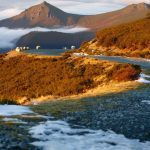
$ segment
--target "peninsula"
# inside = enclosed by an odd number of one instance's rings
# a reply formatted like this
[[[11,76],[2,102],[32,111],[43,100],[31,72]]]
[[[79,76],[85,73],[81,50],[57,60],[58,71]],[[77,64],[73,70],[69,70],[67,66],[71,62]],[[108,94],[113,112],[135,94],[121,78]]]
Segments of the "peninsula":
[[[135,65],[125,64],[118,63],[100,60],[92,58],[81,57],[73,56],[69,54],[65,54],[61,56],[43,56],[26,54],[19,52],[12,51],[7,54],[1,55],[0,60],[1,71],[0,74],[1,78],[0,83],[0,96],[1,102],[13,102],[19,104],[31,104],[35,100],[39,101],[59,99],[79,98],[89,96],[93,96],[106,93],[119,92],[125,90],[130,86],[134,87],[139,83],[133,82],[138,79],[141,72],[140,67]]]

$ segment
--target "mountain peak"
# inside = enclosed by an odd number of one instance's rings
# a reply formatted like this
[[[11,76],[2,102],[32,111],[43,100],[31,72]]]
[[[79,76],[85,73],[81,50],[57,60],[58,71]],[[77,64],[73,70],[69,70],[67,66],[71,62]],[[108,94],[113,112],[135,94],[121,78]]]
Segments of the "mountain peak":
[[[43,1],[41,4],[42,5],[47,6],[51,5],[46,1]]]
[[[150,8],[150,4],[149,4],[142,2],[143,3],[133,4],[132,4],[126,7],[126,8],[133,9],[149,9]]]
[[[55,13],[59,12],[63,13],[65,12],[55,6],[53,5],[52,5],[46,1],[41,2],[43,3],[33,6],[35,7],[40,7],[44,9],[46,9],[50,11],[55,11]],[[34,8],[36,9],[38,8]]]
[[[65,12],[59,8],[56,8],[58,7],[52,5],[45,1],[41,3],[33,6],[27,9],[21,13],[17,15],[10,18],[6,19],[0,21],[0,27],[17,28],[25,28],[42,27],[51,28],[63,26],[80,26],[88,28],[97,29],[102,29],[109,26],[115,25],[132,21],[144,18],[150,13],[150,4],[143,3],[135,4],[130,5],[118,11],[106,13],[107,14],[102,14],[89,16],[83,15],[73,14]],[[116,18],[114,19],[112,21],[112,18]]]
[[[138,4],[137,5],[137,6],[145,8],[150,8],[150,4],[148,4],[143,2]]]
[[[42,4],[47,4],[48,2],[47,1],[43,1]]]

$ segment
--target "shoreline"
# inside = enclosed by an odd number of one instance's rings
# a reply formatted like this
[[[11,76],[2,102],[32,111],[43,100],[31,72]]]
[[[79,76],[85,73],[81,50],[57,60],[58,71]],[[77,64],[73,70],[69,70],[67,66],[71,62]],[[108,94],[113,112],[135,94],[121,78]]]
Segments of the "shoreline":
[[[74,56],[83,57],[89,57],[87,56],[94,57],[100,57],[98,56],[102,57],[105,56],[103,57],[108,57],[112,58],[110,57],[123,58],[128,59],[141,61],[150,62],[150,59],[145,58],[141,57],[134,57],[126,56],[112,55],[106,55],[100,54],[102,55],[97,55],[93,54],[93,55],[85,53],[75,53],[77,52],[73,53]]]
[[[13,57],[19,56],[21,55],[25,55],[30,57],[43,58],[54,58],[52,57],[57,58],[61,57],[61,55],[57,56],[49,55],[32,54],[23,52],[24,51],[20,52],[16,52],[15,50],[12,50],[6,53],[3,54],[7,54],[10,58]],[[138,61],[137,60],[137,58],[139,62],[140,61],[150,62],[150,59],[145,58],[141,57],[136,57],[124,56],[110,55],[112,56],[106,55],[89,55],[91,54],[84,55],[80,55],[80,53],[78,53],[79,55],[74,54],[76,53],[72,53],[71,52],[72,56],[79,57],[89,57],[87,56],[93,57],[97,57],[101,56],[104,57],[102,56],[107,57],[111,57],[109,58],[114,57],[129,59]],[[65,51],[64,55],[66,53]],[[7,56],[6,57],[7,59]]]
[[[20,52],[16,52],[15,50],[12,50],[6,53],[6,58],[5,56],[4,60],[9,60],[7,59],[19,56],[25,56],[39,58],[58,58],[62,56],[58,56],[44,55],[33,54],[22,52],[24,51]]]
[[[79,100],[85,98],[101,96],[104,96],[108,94],[115,94],[128,91],[133,89],[137,89],[141,85],[143,84],[136,81],[128,81],[126,82],[115,83],[113,82],[102,86],[100,85],[92,89],[88,90],[84,93],[78,94],[79,95],[62,96],[63,97],[48,95],[50,96],[44,96],[37,98],[31,99],[30,102],[25,103],[22,105],[28,105],[26,106],[33,105],[38,105],[40,104],[49,102],[54,101],[59,101],[63,100],[64,101],[75,100]]]

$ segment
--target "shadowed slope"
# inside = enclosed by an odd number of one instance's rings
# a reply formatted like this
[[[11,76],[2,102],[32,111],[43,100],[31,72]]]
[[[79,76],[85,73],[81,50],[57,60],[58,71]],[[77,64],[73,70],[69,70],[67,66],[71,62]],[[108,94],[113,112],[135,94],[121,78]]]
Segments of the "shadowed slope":
[[[24,36],[17,42],[17,46],[21,46],[21,47],[25,46],[29,46],[31,48],[35,48],[35,46],[39,44],[43,48],[55,48],[61,49],[63,47],[71,47],[73,45],[77,47],[79,47],[80,46],[82,42],[90,40],[95,37],[95,33],[89,31],[89,32],[72,33],[68,33],[50,32],[32,32]]]

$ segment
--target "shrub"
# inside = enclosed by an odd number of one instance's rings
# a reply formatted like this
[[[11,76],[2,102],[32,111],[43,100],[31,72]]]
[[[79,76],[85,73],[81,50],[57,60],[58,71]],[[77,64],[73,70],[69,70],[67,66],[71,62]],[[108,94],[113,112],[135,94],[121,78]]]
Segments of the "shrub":
[[[87,61],[87,58],[62,57],[50,58],[42,58],[23,56],[18,56],[5,61],[0,61],[1,70],[0,73],[0,99],[7,99],[2,101],[6,102],[15,102],[13,101],[6,101],[9,99],[15,100],[24,97],[28,99],[32,98],[36,98],[42,96],[46,96],[50,95],[57,96],[65,96],[82,93],[89,89],[93,88],[102,83],[106,82],[101,79],[101,81],[96,82],[95,78],[98,78],[102,76],[107,76],[107,72],[109,77],[107,78],[107,82],[111,80],[117,80],[121,81],[125,79],[126,80],[134,80],[137,75],[140,73],[135,70],[140,70],[130,65],[124,65],[111,62],[94,60],[90,59],[89,63],[85,63],[84,61]],[[112,68],[111,65],[117,66],[116,69]],[[128,72],[126,76],[123,73]],[[90,63],[90,62],[96,62],[97,63]]]

